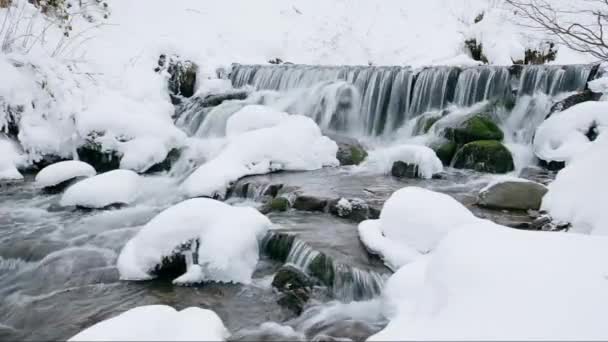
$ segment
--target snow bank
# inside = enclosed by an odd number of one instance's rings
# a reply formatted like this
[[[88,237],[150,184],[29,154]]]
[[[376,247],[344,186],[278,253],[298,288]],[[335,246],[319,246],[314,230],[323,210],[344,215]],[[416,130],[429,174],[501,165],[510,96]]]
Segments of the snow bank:
[[[37,185],[41,187],[51,187],[74,178],[81,177],[91,177],[96,175],[95,169],[90,165],[84,162],[73,160],[69,161],[64,161],[52,164],[42,169],[36,176],[35,180]]]
[[[386,174],[390,173],[393,163],[397,161],[402,161],[406,163],[418,165],[418,172],[423,177],[429,179],[434,175],[443,171],[443,165],[441,161],[437,156],[433,150],[428,147],[420,145],[412,145],[404,144],[370,151],[368,156],[358,169],[364,171],[378,172]]]
[[[336,158],[337,146],[335,142],[322,135],[321,131],[314,121],[307,117],[299,115],[290,115],[274,126],[248,131],[242,134],[232,137],[218,156],[202,165],[182,183],[182,190],[187,197],[224,197],[227,189],[231,183],[247,175],[262,174],[282,170],[312,170],[319,169],[325,166],[337,166],[338,162]],[[238,115],[243,121],[250,122],[247,115]],[[235,120],[232,125],[247,126],[238,124]]]
[[[416,187],[406,187],[394,192],[385,203],[378,220],[368,220],[361,223],[358,228],[361,241],[372,252],[380,255],[391,269],[396,269],[413,260],[422,253],[427,253],[432,250],[447,233],[463,225],[482,221],[474,216],[467,208],[451,197],[447,195]]]
[[[0,136],[0,180],[19,180],[24,178],[17,169],[17,166],[23,162],[23,156],[19,154],[15,145],[13,142]]]
[[[402,267],[386,284],[383,296],[391,322],[383,331],[371,337],[371,341],[416,340],[604,340],[608,338],[608,328],[605,323],[608,307],[607,275],[608,239],[574,234],[533,232],[514,230],[485,221],[451,232],[428,257]]]
[[[68,188],[63,195],[60,201],[60,205],[65,206],[80,206],[88,208],[103,208],[113,204],[130,204],[135,201],[139,193],[140,178],[138,174],[129,170],[114,170],[81,181]]]
[[[194,307],[190,307],[178,312],[171,307],[163,305],[149,305],[134,308],[119,315],[98,323],[73,336],[69,341],[224,341],[229,337],[229,333],[222,321],[213,311]]]
[[[249,131],[276,126],[287,118],[288,114],[284,112],[278,111],[270,107],[259,105],[248,105],[232,115],[227,121],[226,128],[226,134],[229,138]]]
[[[534,140],[534,150],[536,155],[541,159],[547,161],[561,161],[570,162],[573,158],[582,153],[586,150],[593,144],[586,135],[590,129],[594,129],[597,133],[601,134],[608,129],[608,115],[605,114],[608,110],[608,102],[583,102],[564,111],[555,114],[545,121],[537,128]]]
[[[161,262],[163,257],[171,256],[177,247],[195,239],[199,240],[198,249],[193,249],[198,255],[198,260],[189,264],[187,273],[174,282],[179,283],[193,283],[210,281],[249,283],[259,258],[258,243],[272,224],[269,220],[253,208],[245,207],[234,207],[212,199],[198,198],[184,201],[162,212],[145,225],[141,231],[125,245],[118,259],[118,267],[122,279],[137,280],[154,278],[150,273]]]
[[[543,198],[541,209],[548,211],[555,220],[570,222],[573,226],[572,231],[595,234],[608,235],[608,212],[606,208],[605,195],[608,191],[608,179],[605,174],[608,169],[608,136],[602,135],[595,141],[593,145],[559,172],[554,182],[550,183],[548,187],[549,191]]]

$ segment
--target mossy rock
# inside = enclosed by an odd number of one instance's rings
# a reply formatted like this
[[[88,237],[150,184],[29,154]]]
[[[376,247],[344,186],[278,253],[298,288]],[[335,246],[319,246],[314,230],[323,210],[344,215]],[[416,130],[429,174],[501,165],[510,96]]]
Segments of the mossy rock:
[[[290,234],[273,232],[269,232],[263,241],[262,246],[262,251],[273,260],[281,262],[285,262],[290,252],[294,242],[295,236]]]
[[[452,162],[453,167],[461,169],[469,169],[481,172],[495,173],[497,174],[510,172],[514,170],[514,164],[512,156],[510,152],[503,144],[498,141],[490,140],[483,140],[469,143],[464,145],[457,151]]]
[[[322,284],[323,284],[329,287],[333,286],[335,278],[334,265],[334,261],[328,256],[322,253],[321,253],[311,261],[308,267],[309,274],[314,277],[320,280]]]
[[[414,134],[417,135],[424,134],[428,133],[430,129],[437,121],[441,119],[441,114],[434,114],[430,115],[420,115],[416,121],[416,124],[414,128]]]
[[[271,211],[276,212],[283,212],[288,210],[290,206],[289,200],[287,198],[283,197],[279,197],[272,199],[270,203],[270,207]]]
[[[492,121],[484,115],[475,115],[466,120],[457,127],[447,128],[444,132],[444,136],[448,139],[460,145],[466,144],[474,141],[485,140],[491,140],[502,141],[504,134],[500,128]]]
[[[336,156],[340,163],[340,165],[346,166],[349,165],[359,165],[369,155],[363,148],[363,147],[357,144],[356,145],[338,144],[339,148]]]
[[[450,165],[453,158],[456,152],[457,152],[458,146],[455,142],[451,141],[444,141],[444,142],[436,144],[430,147],[435,151],[437,156],[442,162],[444,166]]]

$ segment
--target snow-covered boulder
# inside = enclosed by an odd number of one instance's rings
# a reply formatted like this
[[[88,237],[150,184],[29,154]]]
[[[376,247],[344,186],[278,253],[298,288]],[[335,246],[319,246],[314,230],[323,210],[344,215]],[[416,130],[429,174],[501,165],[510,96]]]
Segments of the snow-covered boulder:
[[[95,209],[101,209],[113,205],[127,205],[133,203],[139,195],[140,178],[138,174],[129,170],[114,170],[81,181],[68,188],[63,195],[60,201],[60,206],[76,206]]]
[[[17,165],[22,162],[23,158],[17,151],[15,144],[11,141],[7,139],[0,137],[0,181],[5,180],[13,181],[14,180],[20,180],[24,178],[17,169]]]
[[[260,105],[247,105],[228,118],[226,125],[226,136],[231,137],[236,136],[247,132],[263,128],[272,127],[277,125],[286,119],[289,114],[275,110],[269,107]]]
[[[562,112],[556,113],[546,120],[537,128],[534,140],[534,151],[537,157],[546,162],[562,162],[569,163],[573,158],[582,153],[595,143],[593,141],[599,135],[608,129],[608,102],[585,102],[574,106]]]
[[[229,337],[229,333],[219,316],[213,311],[195,307],[191,307],[178,311],[169,306],[161,305],[148,305],[131,309],[119,315],[98,323],[73,336],[69,341],[224,341]]]
[[[219,201],[205,198],[187,200],[167,209],[159,214],[143,227],[141,231],[125,245],[118,259],[118,267],[122,279],[131,280],[141,280],[154,278],[156,274],[162,273],[163,261],[180,252],[180,247],[186,244],[192,246],[185,253],[186,265],[180,265],[187,272],[176,279],[173,283],[195,283],[209,281],[249,283],[259,258],[259,249],[258,244],[271,225],[270,220],[251,207],[234,207]]]
[[[315,122],[310,118],[299,115],[290,115],[274,126],[251,130],[230,138],[228,143],[218,156],[202,165],[182,183],[182,192],[189,197],[218,197],[223,198],[229,186],[237,180],[245,176],[272,172],[281,170],[304,171],[320,169],[325,166],[337,166],[338,162],[336,158],[337,144],[323,135]],[[242,115],[243,120],[249,120],[248,116]]]
[[[563,169],[557,175],[555,181],[549,184],[547,193],[543,199],[541,208],[547,211],[556,220],[571,223],[573,231],[586,233],[608,235],[608,211],[606,207],[605,196],[608,191],[608,179],[605,174],[608,169],[608,136],[601,135],[593,145],[583,153],[576,157]]]
[[[393,193],[385,203],[378,220],[368,220],[361,223],[358,228],[360,238],[364,245],[372,252],[380,255],[388,266],[392,269],[396,269],[418,257],[422,253],[427,253],[432,250],[446,234],[462,225],[481,221],[472,214],[467,208],[451,197],[447,195],[416,187],[405,187]]]
[[[543,196],[547,193],[547,189],[544,185],[524,179],[515,177],[503,177],[493,181],[479,192],[477,203],[479,206],[496,209],[529,210],[539,210]]]
[[[383,296],[387,316],[391,321],[384,330],[371,337],[370,341],[425,340],[603,340],[608,339],[608,327],[604,320],[608,314],[607,267],[608,253],[608,238],[562,233],[528,232],[506,228],[487,221],[483,221],[450,233],[431,254],[403,267],[389,279],[384,289]]]
[[[415,165],[417,169],[417,173],[419,177],[429,179],[434,175],[443,171],[443,165],[441,161],[437,156],[433,150],[428,147],[420,145],[410,145],[404,144],[370,151],[368,157],[359,167],[360,170],[390,174],[394,163],[398,161],[411,165]]]
[[[90,164],[75,160],[71,160],[69,161],[63,161],[49,165],[41,170],[36,176],[35,180],[37,186],[47,190],[56,189],[57,191],[61,191],[77,178],[87,178],[97,175],[95,170]]]

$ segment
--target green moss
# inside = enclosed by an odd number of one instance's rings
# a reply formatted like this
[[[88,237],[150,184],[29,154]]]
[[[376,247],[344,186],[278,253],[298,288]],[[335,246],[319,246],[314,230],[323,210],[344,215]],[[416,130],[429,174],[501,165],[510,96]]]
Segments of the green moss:
[[[270,204],[271,211],[281,212],[286,211],[289,209],[290,205],[289,200],[286,198],[282,197],[273,198]]]
[[[282,233],[270,233],[264,240],[262,247],[263,252],[267,255],[273,260],[281,262],[285,262],[291,250],[295,237],[296,236],[288,234]]]
[[[514,164],[512,156],[509,150],[500,142],[492,140],[484,140],[469,143],[461,147],[456,153],[453,160],[453,165],[455,168],[476,170],[480,172],[499,173],[506,173],[514,170]]]
[[[359,165],[368,155],[368,154],[364,149],[357,146],[351,146],[350,148],[352,165]]]
[[[455,142],[460,145],[466,144],[470,142],[482,140],[491,140],[502,141],[504,135],[501,129],[493,122],[484,115],[476,115],[463,122],[460,126],[446,129],[444,133],[445,137]]]
[[[453,158],[458,148],[458,146],[455,142],[451,141],[446,141],[431,147],[435,152],[437,156],[442,162],[445,165],[450,165]]]
[[[333,264],[333,260],[325,254],[321,253],[313,259],[309,265],[309,274],[320,280],[323,284],[329,287],[333,286],[335,276]]]

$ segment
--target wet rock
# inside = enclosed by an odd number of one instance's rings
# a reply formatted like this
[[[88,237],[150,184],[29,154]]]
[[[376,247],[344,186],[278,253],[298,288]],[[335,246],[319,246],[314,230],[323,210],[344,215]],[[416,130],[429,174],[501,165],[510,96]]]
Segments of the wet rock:
[[[272,184],[268,186],[267,187],[264,191],[264,196],[276,197],[283,188],[285,186],[282,184]]]
[[[483,207],[495,209],[520,210],[538,210],[541,205],[542,199],[548,190],[544,185],[538,183],[525,181],[508,181],[499,183],[490,187],[479,193],[477,204]]]
[[[565,168],[565,162],[563,161],[551,161],[539,160],[539,166],[540,166],[545,169],[551,171],[559,171]]]
[[[471,169],[479,172],[498,173],[506,173],[514,170],[514,164],[512,156],[509,150],[501,143],[497,141],[486,140],[469,143],[460,148],[457,152],[452,162],[453,167],[461,169]]]
[[[328,203],[329,211],[332,214],[339,217],[351,220],[356,222],[360,222],[369,219],[371,219],[373,215],[368,204],[364,200],[355,198],[356,199],[349,199],[341,198],[332,200]]]
[[[262,251],[272,259],[277,261],[284,262],[287,260],[295,239],[294,235],[284,233],[276,232],[269,232],[262,242]]]
[[[307,335],[314,336],[311,340],[316,341],[364,341],[372,335],[380,331],[380,327],[361,321],[350,319],[346,320],[334,321],[328,321],[324,320],[314,325],[307,330]]]
[[[483,50],[483,45],[475,39],[469,39],[465,41],[465,47],[468,51],[470,55],[473,60],[483,62],[481,63],[487,64],[488,60],[486,56],[484,55]]]
[[[80,176],[82,177],[74,177],[70,179],[68,179],[55,185],[42,188],[42,191],[47,194],[57,194],[61,193],[70,186],[74,184],[83,179],[85,179],[88,177],[84,177]]]
[[[423,114],[419,116],[416,122],[414,129],[414,135],[426,134],[435,123],[442,117],[443,113],[426,113],[428,114]]]
[[[457,150],[459,145],[452,141],[445,140],[431,145],[431,147],[435,152],[437,156],[442,162],[444,166],[450,165]]]
[[[336,156],[340,163],[340,165],[346,166],[351,165],[358,165],[367,157],[368,153],[360,143],[355,139],[335,134],[327,134],[330,138],[336,142],[338,146],[338,150]]]
[[[445,129],[443,133],[444,137],[460,145],[466,144],[474,141],[485,140],[491,140],[502,141],[504,134],[500,128],[491,120],[483,114],[478,114],[467,119],[456,127],[450,127]]]
[[[556,57],[557,53],[557,49],[554,42],[547,42],[542,44],[541,48],[537,49],[526,49],[523,64],[529,65],[530,64],[536,65],[545,64],[554,61]]]
[[[115,151],[104,150],[100,144],[91,141],[77,149],[77,153],[80,160],[93,166],[96,171],[100,173],[118,169],[120,166],[120,162],[122,155]]]
[[[293,208],[298,210],[307,211],[324,211],[328,203],[328,199],[315,197],[311,196],[303,195],[301,196],[297,196],[293,204]]]
[[[276,197],[278,198],[273,198],[270,203],[270,211],[279,212],[283,212],[288,210],[290,206],[290,203],[288,199],[284,197]]]
[[[210,94],[204,97],[199,105],[204,108],[209,107],[214,107],[219,105],[225,101],[234,100],[243,100],[247,98],[249,94],[249,91],[243,90],[236,90],[225,93],[219,94]]]
[[[171,168],[180,157],[181,155],[181,150],[179,149],[172,149],[167,155],[167,156],[164,161],[154,165],[144,172],[147,174],[155,173],[160,172],[169,171]]]
[[[391,175],[398,178],[421,178],[418,171],[418,165],[414,164],[406,163],[402,161],[397,161],[393,163],[391,170]]]
[[[187,272],[186,254],[191,254],[193,262],[196,264],[198,261],[198,256],[192,252],[197,250],[200,243],[198,239],[193,239],[176,247],[171,254],[162,258],[161,263],[157,265],[152,269],[149,272],[157,278],[171,281]]]
[[[310,263],[308,269],[310,275],[318,279],[323,284],[330,287],[333,286],[335,278],[334,263],[331,257],[328,256],[323,253],[321,253],[313,259]]]
[[[590,101],[597,101],[601,98],[602,94],[598,93],[595,93],[588,89],[587,89],[579,93],[574,94],[554,104],[551,108],[550,112],[545,119],[549,118],[552,115],[557,112],[563,111],[580,103]]]
[[[283,266],[276,274],[271,285],[283,294],[278,301],[279,305],[284,306],[298,315],[301,314],[305,305],[310,298],[313,284],[312,280],[304,273],[300,270],[292,266]]]
[[[169,88],[174,104],[179,103],[182,97],[188,98],[194,95],[197,75],[198,71],[198,65],[190,60],[185,60],[176,55],[168,56],[164,54],[159,56],[158,65],[155,69],[156,72],[166,71],[170,75],[169,84]]]

